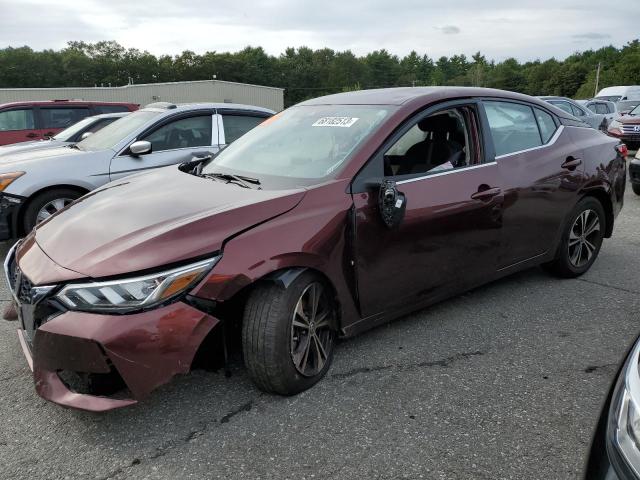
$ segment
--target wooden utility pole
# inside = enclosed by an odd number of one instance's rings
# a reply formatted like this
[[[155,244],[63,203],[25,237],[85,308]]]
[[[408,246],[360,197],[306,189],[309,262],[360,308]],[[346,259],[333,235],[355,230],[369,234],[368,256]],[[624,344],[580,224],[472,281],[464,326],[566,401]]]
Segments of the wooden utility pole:
[[[601,67],[601,62],[599,62],[597,67],[596,78],[595,86],[594,97],[597,96],[599,84],[599,80]]]

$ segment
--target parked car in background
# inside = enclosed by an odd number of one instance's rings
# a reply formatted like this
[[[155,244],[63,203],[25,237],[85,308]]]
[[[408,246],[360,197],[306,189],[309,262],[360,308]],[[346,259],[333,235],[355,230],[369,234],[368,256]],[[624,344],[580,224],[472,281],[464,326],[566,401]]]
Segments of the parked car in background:
[[[592,442],[583,479],[588,480],[640,480],[640,344],[640,339],[636,339],[635,343],[631,348],[625,358],[608,393],[600,415]]]
[[[627,114],[619,116],[611,122],[608,128],[608,134],[621,140],[631,149],[638,149],[640,146],[640,104]]]
[[[85,118],[76,123],[57,134],[45,140],[39,140],[17,143],[8,145],[0,146],[0,162],[2,157],[20,152],[24,152],[47,148],[63,146],[79,142],[88,136],[98,131],[114,121],[128,114],[128,113],[114,113],[97,115]]]
[[[639,105],[640,105],[640,100],[627,100],[625,101],[621,101],[617,102],[617,109],[619,114],[622,115],[626,115],[633,110]]]
[[[601,89],[595,97],[595,99],[601,99],[615,102],[634,99],[640,99],[640,85],[635,85],[631,86],[612,86]]]
[[[138,104],[111,102],[99,102],[75,100],[56,100],[54,101],[43,101],[19,102],[0,104],[0,145],[3,145],[51,137],[86,117],[99,114],[135,111],[139,108]]]
[[[607,122],[607,126],[614,119],[619,115],[617,104],[614,102],[603,100],[592,99],[585,101],[583,105],[594,113],[604,115]]]
[[[631,160],[629,166],[630,181],[633,190],[635,194],[640,195],[640,148],[636,153],[635,158]]]
[[[289,396],[309,388],[325,375],[330,366],[337,337],[351,335],[511,273],[541,264],[560,277],[577,277],[591,268],[622,207],[627,169],[619,142],[592,129],[555,106],[525,95],[492,89],[416,87],[348,92],[303,102],[268,120],[209,160],[154,170],[103,186],[40,224],[8,254],[5,269],[15,302],[5,315],[20,317],[19,341],[33,369],[37,393],[52,402],[88,410],[106,410],[133,404],[176,374],[187,372],[201,344],[232,322],[241,328],[244,360],[250,376],[263,391]],[[92,380],[112,380],[110,389],[94,390]],[[128,143],[128,151],[146,148],[138,142]],[[121,120],[122,124],[148,112],[142,111]]]
[[[608,122],[604,115],[595,113],[571,99],[565,97],[553,96],[541,96],[539,98],[561,109],[579,119],[595,129],[606,131]]]
[[[110,181],[138,172],[187,161],[195,155],[214,155],[223,146],[232,142],[275,112],[263,108],[232,104],[200,104],[178,105],[157,102],[121,118],[76,144],[61,147],[14,153],[0,158],[0,240],[26,234],[38,223],[86,193]]]

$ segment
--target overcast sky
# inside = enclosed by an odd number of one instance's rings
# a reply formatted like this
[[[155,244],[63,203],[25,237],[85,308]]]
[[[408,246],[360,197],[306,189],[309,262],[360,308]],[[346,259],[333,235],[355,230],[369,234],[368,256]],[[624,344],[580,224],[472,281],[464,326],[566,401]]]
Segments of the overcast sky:
[[[82,0],[19,0],[0,0],[0,47],[27,45],[35,49],[63,48],[69,40],[115,40],[127,47],[133,47],[156,54],[176,54],[187,49],[200,53],[207,51],[236,51],[248,45],[261,46],[269,53],[277,55],[289,46],[329,47],[338,50],[350,49],[360,55],[382,47],[400,56],[414,50],[432,57],[462,53],[470,55],[479,50],[489,58],[500,60],[512,56],[522,60],[555,57],[561,59],[574,52],[611,44],[619,47],[639,35],[640,1],[636,0],[608,4],[600,0],[543,0],[535,1],[501,0],[392,0],[382,1],[360,0],[228,0],[223,2],[212,0]]]

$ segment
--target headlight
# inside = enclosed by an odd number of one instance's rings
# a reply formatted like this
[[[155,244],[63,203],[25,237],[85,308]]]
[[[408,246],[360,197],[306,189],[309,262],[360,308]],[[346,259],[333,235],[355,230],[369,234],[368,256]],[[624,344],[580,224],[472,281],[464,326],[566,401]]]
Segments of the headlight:
[[[12,182],[21,176],[25,174],[25,172],[10,172],[12,173],[8,173],[0,174],[0,191],[4,191]]]
[[[138,309],[155,305],[168,300],[185,291],[196,284],[219,260],[220,256],[160,273],[120,280],[101,282],[93,282],[78,284],[70,284],[64,287],[55,297],[71,310],[92,311],[119,312]]]
[[[610,128],[620,129],[622,124],[618,121],[617,120],[613,120],[609,125],[609,129]]]
[[[639,368],[640,342],[637,342],[627,360],[622,370],[613,394],[609,415],[607,434],[607,449],[611,462],[621,479],[640,479],[640,377]]]

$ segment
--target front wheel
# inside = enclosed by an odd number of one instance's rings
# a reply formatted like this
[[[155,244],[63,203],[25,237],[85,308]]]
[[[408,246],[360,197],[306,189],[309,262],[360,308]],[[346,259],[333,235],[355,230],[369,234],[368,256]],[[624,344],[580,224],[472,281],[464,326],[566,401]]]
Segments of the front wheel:
[[[597,199],[590,197],[585,197],[577,204],[571,214],[564,230],[562,240],[555,259],[544,267],[560,277],[571,278],[579,276],[588,271],[598,255],[604,238],[605,228],[605,215],[603,207]]]
[[[67,189],[53,189],[40,194],[33,198],[29,203],[24,213],[23,222],[25,233],[29,233],[37,224],[43,221],[75,200],[83,194],[75,190]]]
[[[325,375],[332,361],[335,341],[335,311],[334,302],[326,283],[318,276],[310,272],[305,272],[286,288],[273,284],[260,285],[250,294],[245,307],[242,331],[242,340],[244,361],[250,375],[258,387],[266,392],[288,395],[296,394],[311,387]]]
[[[637,195],[640,195],[640,184],[632,184],[632,188],[633,192]]]

